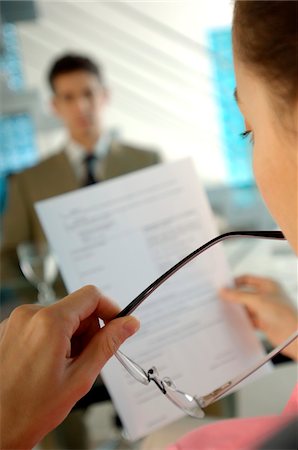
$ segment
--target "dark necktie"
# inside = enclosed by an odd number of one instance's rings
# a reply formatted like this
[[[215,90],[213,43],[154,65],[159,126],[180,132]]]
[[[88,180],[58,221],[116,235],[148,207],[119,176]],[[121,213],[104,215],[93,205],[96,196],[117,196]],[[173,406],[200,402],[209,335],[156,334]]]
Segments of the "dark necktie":
[[[83,186],[88,186],[96,183],[97,181],[94,174],[95,172],[95,163],[97,158],[96,157],[94,154],[88,154],[84,159],[84,164],[86,168],[86,173],[85,180],[83,184]]]

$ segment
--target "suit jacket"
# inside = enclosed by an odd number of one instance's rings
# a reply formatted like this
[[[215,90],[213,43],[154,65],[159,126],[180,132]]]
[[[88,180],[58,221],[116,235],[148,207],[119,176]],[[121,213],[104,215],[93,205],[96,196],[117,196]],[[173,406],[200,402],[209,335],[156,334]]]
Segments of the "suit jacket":
[[[2,217],[1,248],[1,281],[4,286],[8,283],[9,288],[20,276],[16,248],[18,244],[24,241],[44,241],[45,237],[34,207],[35,202],[80,188],[79,184],[65,151],[65,149],[41,162],[35,166],[13,175],[9,179],[7,207]],[[101,163],[101,169],[102,179],[105,180],[138,170],[160,162],[160,158],[157,152],[139,149],[116,142],[112,142],[109,152]]]

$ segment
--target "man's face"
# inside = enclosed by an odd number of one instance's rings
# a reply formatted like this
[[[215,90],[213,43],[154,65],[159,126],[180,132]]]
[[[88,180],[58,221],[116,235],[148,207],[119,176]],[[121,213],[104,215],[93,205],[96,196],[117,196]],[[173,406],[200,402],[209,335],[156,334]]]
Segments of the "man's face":
[[[99,130],[103,111],[107,101],[107,93],[95,75],[89,72],[82,70],[72,72],[59,75],[54,81],[54,90],[53,105],[56,113],[63,121],[71,134],[77,134],[79,133],[86,134]]]

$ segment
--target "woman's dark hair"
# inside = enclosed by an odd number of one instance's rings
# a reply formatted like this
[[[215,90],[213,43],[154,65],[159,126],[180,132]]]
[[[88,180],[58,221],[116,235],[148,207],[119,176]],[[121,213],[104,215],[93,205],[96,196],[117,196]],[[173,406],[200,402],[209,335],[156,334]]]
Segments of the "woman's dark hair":
[[[55,79],[60,75],[69,73],[77,71],[85,71],[90,73],[96,76],[101,84],[103,84],[103,77],[101,68],[97,64],[87,57],[82,55],[76,54],[66,54],[55,61],[51,67],[48,74],[48,80],[51,87],[53,91],[55,91],[54,84]]]
[[[298,94],[298,1],[287,1],[279,0],[273,1],[235,0],[233,24],[233,43],[235,51],[240,60],[246,63],[269,83],[273,94],[288,102],[293,102],[297,100]]]

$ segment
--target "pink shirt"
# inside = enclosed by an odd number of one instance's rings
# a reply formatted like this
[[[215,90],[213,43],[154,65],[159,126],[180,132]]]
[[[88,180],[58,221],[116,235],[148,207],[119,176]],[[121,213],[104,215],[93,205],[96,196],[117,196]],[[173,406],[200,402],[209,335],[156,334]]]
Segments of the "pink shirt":
[[[197,429],[187,434],[174,444],[167,448],[169,450],[192,450],[196,449],[205,450],[222,450],[251,449],[272,434],[277,431],[279,427],[288,422],[290,418],[298,414],[298,384],[297,384],[284,410],[280,416],[270,416],[246,418],[223,420],[216,423],[207,425]]]

